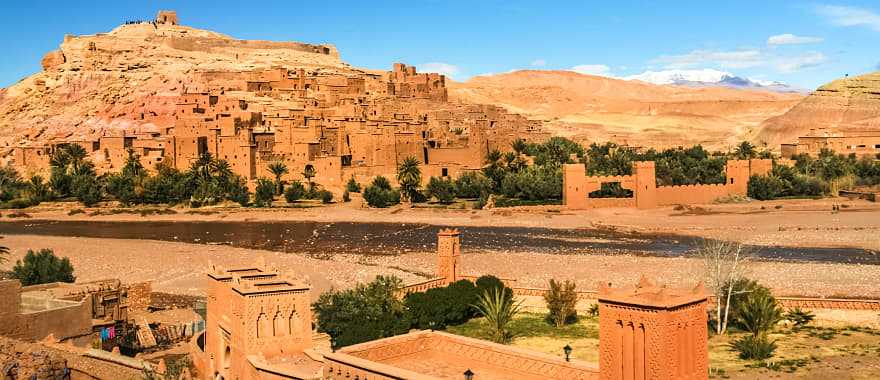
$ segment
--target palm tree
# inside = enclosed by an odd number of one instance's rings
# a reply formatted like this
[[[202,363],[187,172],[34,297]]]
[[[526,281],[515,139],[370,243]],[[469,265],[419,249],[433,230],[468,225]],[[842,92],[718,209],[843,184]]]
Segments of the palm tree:
[[[275,176],[276,195],[281,195],[284,191],[284,186],[281,179],[284,174],[288,173],[288,169],[286,165],[281,161],[277,161],[269,164],[267,169]]]
[[[312,180],[316,175],[316,171],[313,165],[309,164],[307,165],[306,165],[302,173],[302,175],[307,181],[309,185],[309,190],[313,189],[314,185],[312,181]]]
[[[755,146],[747,141],[742,141],[735,149],[734,153],[738,159],[743,160],[748,159],[755,158],[757,154]]]
[[[509,343],[515,334],[508,327],[510,323],[520,311],[522,306],[522,301],[514,302],[513,297],[508,294],[508,288],[493,288],[485,291],[479,295],[477,303],[471,306],[477,309],[479,313],[485,317],[488,323],[490,331],[490,339],[497,343]]]
[[[518,138],[511,144],[514,151],[517,155],[523,154],[527,148],[527,144],[524,139],[520,138]]]
[[[421,171],[419,167],[419,162],[415,157],[409,156],[397,167],[397,179],[400,186],[402,195],[411,202],[417,194],[418,188],[421,182]]]
[[[66,144],[63,149],[74,174],[79,174],[87,153],[83,147],[77,144]]]
[[[129,149],[128,152],[128,156],[123,167],[121,171],[122,175],[128,177],[132,178],[137,179],[143,178],[146,174],[146,170],[141,163],[138,155],[134,151]]]
[[[782,318],[782,310],[778,305],[776,299],[771,295],[761,292],[756,292],[748,295],[745,301],[741,306],[736,316],[737,320],[742,327],[756,337],[771,331]]]

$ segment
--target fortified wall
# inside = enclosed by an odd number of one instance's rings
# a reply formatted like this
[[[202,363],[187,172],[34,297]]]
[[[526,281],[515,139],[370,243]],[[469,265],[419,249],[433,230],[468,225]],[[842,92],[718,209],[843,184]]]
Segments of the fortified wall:
[[[566,208],[573,210],[612,207],[631,207],[646,209],[661,206],[683,204],[705,204],[727,196],[747,196],[749,178],[753,175],[764,175],[772,171],[772,159],[752,159],[750,160],[728,160],[725,169],[726,180],[724,184],[706,184],[671,186],[656,186],[655,162],[634,162],[634,175],[624,176],[587,176],[585,164],[566,164],[563,169],[563,202]],[[591,193],[600,190],[603,184],[618,183],[624,189],[631,190],[634,195],[630,198],[605,198],[591,197]]]

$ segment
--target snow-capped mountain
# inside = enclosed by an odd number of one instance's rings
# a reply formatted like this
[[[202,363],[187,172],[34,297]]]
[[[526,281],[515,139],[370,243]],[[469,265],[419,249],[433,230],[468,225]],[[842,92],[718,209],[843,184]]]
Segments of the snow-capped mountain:
[[[702,69],[700,70],[681,70],[647,71],[641,74],[624,77],[625,80],[637,80],[649,83],[663,85],[677,85],[697,87],[716,86],[743,89],[759,89],[777,92],[807,92],[805,90],[791,86],[781,82],[755,79],[737,76],[729,72],[710,69]]]

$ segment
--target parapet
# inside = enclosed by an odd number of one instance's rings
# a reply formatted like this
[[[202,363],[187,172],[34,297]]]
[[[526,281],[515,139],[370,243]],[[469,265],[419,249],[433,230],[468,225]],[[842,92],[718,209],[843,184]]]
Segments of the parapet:
[[[447,229],[442,229],[438,232],[438,236],[456,236],[460,235],[460,231],[458,229],[454,228],[449,228]]]
[[[600,283],[598,297],[599,301],[628,305],[635,305],[658,309],[671,309],[704,301],[708,299],[702,282],[692,289],[670,288],[663,286],[658,286],[643,276],[635,286],[619,288],[612,288],[610,284]]]

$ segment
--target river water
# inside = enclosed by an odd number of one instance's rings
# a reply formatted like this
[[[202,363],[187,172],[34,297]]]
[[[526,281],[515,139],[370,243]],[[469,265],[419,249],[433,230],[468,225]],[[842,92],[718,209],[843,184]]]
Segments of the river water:
[[[289,222],[178,222],[140,221],[126,222],[19,220],[0,223],[0,235],[15,234],[128,239],[146,239],[201,244],[218,244],[275,251],[307,253],[319,257],[328,257],[334,254],[347,253],[370,255],[393,255],[408,252],[433,251],[440,226],[426,224],[326,222],[297,221]],[[626,254],[675,257],[691,255],[699,243],[697,238],[674,235],[643,234],[597,229],[562,229],[489,226],[491,227],[461,227],[463,250],[502,252],[508,251],[559,254]],[[809,247],[810,248],[762,246],[754,247],[759,258],[768,260],[825,262],[880,265],[880,256],[862,249]]]

